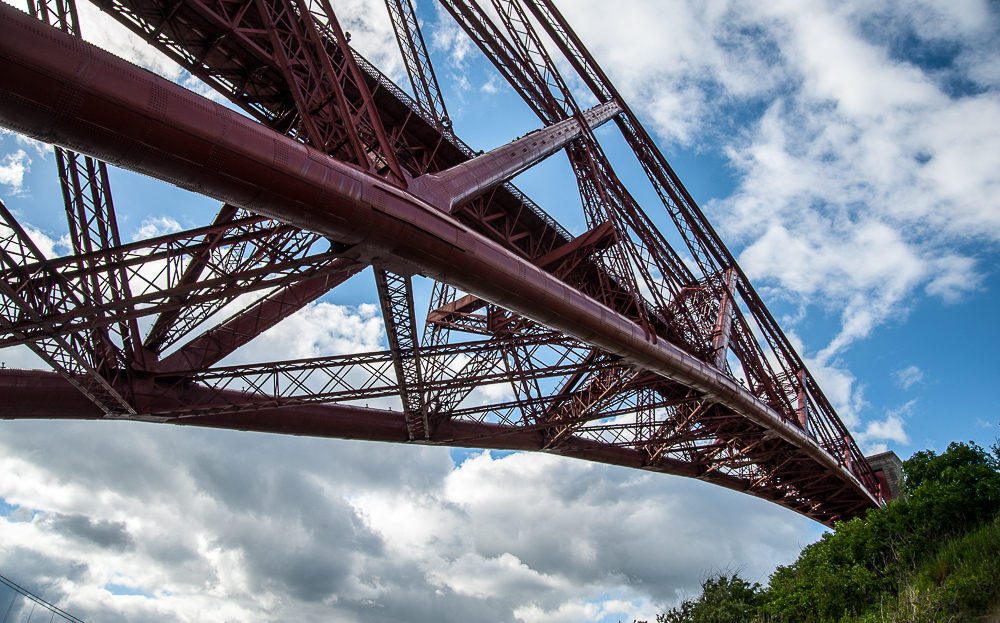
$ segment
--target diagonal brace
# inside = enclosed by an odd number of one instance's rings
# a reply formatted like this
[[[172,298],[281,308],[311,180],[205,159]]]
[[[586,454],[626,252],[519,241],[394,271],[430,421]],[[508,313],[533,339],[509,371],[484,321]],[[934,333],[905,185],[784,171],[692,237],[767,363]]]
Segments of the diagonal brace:
[[[412,281],[410,276],[403,276],[375,266],[376,285],[393,363],[398,381],[399,391],[406,417],[406,424],[410,441],[428,439],[430,434],[420,361],[418,336],[414,308]]]

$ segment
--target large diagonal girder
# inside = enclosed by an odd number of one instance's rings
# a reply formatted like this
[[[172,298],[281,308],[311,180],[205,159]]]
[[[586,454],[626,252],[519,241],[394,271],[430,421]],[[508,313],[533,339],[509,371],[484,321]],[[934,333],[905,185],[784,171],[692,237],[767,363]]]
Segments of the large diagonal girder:
[[[588,131],[567,150],[578,180],[588,221],[612,227],[619,237],[627,238],[630,243],[615,245],[605,265],[606,274],[615,276],[614,280],[605,280],[598,289],[603,301],[621,311],[630,306],[625,298],[624,305],[606,296],[625,285],[625,292],[638,292],[635,283],[629,284],[633,268],[652,299],[652,309],[640,302],[629,316],[651,329],[652,336],[660,333],[685,343],[721,369],[726,369],[733,315],[732,292],[733,268],[726,269],[725,289],[718,289],[711,278],[701,287],[691,287],[697,280],[665,241],[610,168],[596,138]],[[580,109],[521,5],[515,0],[492,0],[503,29],[495,27],[473,0],[448,0],[443,3],[543,122],[580,114]],[[649,316],[649,312],[658,309],[669,313],[669,321],[661,324],[663,317]],[[520,72],[504,70],[515,59]],[[704,321],[714,317],[714,323]],[[762,358],[753,361],[760,365]]]
[[[700,289],[709,289],[713,307],[708,310],[708,317],[718,313],[715,331],[726,331],[726,344],[735,339],[733,348],[755,392],[770,403],[790,412],[789,393],[776,387],[775,379],[799,377],[798,389],[791,392],[799,404],[797,411],[808,411],[810,401],[826,415],[822,429],[810,431],[832,449],[838,447],[855,461],[862,458],[854,443],[842,448],[841,440],[849,436],[822,392],[816,391],[816,383],[807,373],[800,359],[708,221],[680,182],[632,111],[625,105],[625,111],[616,120],[692,254],[706,278]],[[622,100],[619,94],[550,0],[525,0],[524,2],[600,101]],[[732,304],[734,292],[741,297],[773,357],[773,361],[762,352],[745,321],[740,307]],[[712,345],[717,362],[725,362],[725,351],[720,348],[723,342],[713,338]],[[638,231],[655,236],[655,230],[646,224],[640,224]],[[645,240],[640,243],[648,249],[657,248],[656,240]],[[721,312],[728,308],[731,313],[730,318],[723,318]],[[495,0],[499,3],[518,4],[513,0]],[[670,305],[676,310],[685,306]]]
[[[278,134],[76,41],[50,37],[28,60],[15,51],[38,45],[37,29],[4,6],[0,60],[9,82],[0,87],[0,124],[223,200],[217,232],[196,235],[173,287],[160,290],[158,318],[133,366],[142,379],[126,382],[142,418],[190,424],[348,437],[539,450],[695,477],[764,497],[829,524],[872,505],[878,484],[806,371],[719,241],[699,239],[711,230],[693,204],[667,205],[697,249],[704,276],[696,279],[678,260],[612,172],[590,129],[611,118],[624,127],[660,195],[687,197],[652,143],[549,3],[525,2],[605,104],[585,113],[577,107],[518,2],[497,2],[511,41],[498,67],[540,112],[548,127],[475,159],[427,104],[419,107],[349,48],[329,3],[183,0],[162,8],[153,1],[100,0],[102,6]],[[372,262],[386,287],[382,300],[391,349],[387,354],[219,369],[225,356]],[[516,173],[568,145],[585,202],[607,212],[575,240],[508,183]],[[253,264],[243,250],[218,264],[196,249],[219,249],[238,208],[292,226],[270,248],[312,232],[333,242],[329,252],[301,256],[302,275],[273,282],[277,263]],[[168,354],[162,351],[201,321],[230,297],[211,289],[203,270],[227,265],[245,290],[257,277],[275,288],[272,293]],[[432,304],[430,340],[418,348],[408,276],[415,271],[450,284]],[[19,374],[0,378],[19,393],[20,418],[45,411],[41,391],[62,396],[57,379]],[[512,401],[476,406],[461,403],[478,382],[499,380],[529,389]],[[34,344],[55,334],[77,336],[73,325],[50,320],[34,324],[36,335],[7,330],[5,339]],[[145,314],[128,292],[122,313],[82,313],[80,323],[98,327]],[[330,401],[364,401],[400,395],[405,414],[337,405]],[[41,298],[71,270],[37,258],[55,276],[30,283]],[[665,278],[663,293],[646,300],[631,277],[633,269],[655,287],[652,269]],[[411,40],[417,83],[431,71],[425,49]],[[450,333],[470,330],[488,337],[477,345],[448,343]],[[67,399],[63,416],[97,417],[94,407]],[[727,369],[727,350],[742,364],[749,386],[743,387]],[[766,334],[763,348],[753,337],[745,312]],[[616,268],[600,256],[633,258]],[[778,353],[780,373],[769,368],[769,353]]]
[[[624,113],[616,121],[682,236],[690,252],[706,275],[721,275],[727,271],[733,271],[733,278],[727,288],[737,292],[756,323],[765,342],[778,364],[776,371],[757,344],[738,307],[734,307],[737,322],[732,325],[733,348],[742,351],[743,355],[740,359],[753,391],[769,402],[787,401],[787,396],[774,387],[776,378],[798,376],[806,368],[727,248],[657,148],[637,117],[626,104]],[[616,89],[550,0],[523,0],[599,101],[622,100]],[[822,439],[832,452],[849,434],[812,377],[803,372],[804,401],[811,401],[815,409],[826,414],[822,426],[811,432]],[[863,456],[854,444],[839,448],[849,453],[853,463],[864,462]]]

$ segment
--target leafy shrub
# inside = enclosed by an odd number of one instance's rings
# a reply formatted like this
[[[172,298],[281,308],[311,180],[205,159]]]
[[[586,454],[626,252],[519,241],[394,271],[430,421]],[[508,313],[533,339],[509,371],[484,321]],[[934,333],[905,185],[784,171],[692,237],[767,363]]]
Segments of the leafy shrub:
[[[944,611],[959,613],[969,616],[987,611],[990,606],[1000,601],[1000,515],[994,521],[961,539],[947,543],[920,571],[914,584],[917,591],[931,594]]]
[[[702,583],[702,594],[657,617],[657,623],[712,623],[716,621],[786,623],[819,623],[931,621],[972,621],[1000,602],[1000,441],[991,454],[972,442],[951,444],[941,456],[931,451],[916,452],[904,465],[903,498],[850,521],[836,524],[835,529],[804,549],[795,563],[777,568],[765,589],[734,574],[720,574]]]
[[[678,607],[657,616],[657,623],[731,623],[750,620],[756,614],[760,604],[761,590],[760,584],[747,582],[736,574],[722,573],[707,579],[701,584],[702,592],[698,600],[686,600]]]

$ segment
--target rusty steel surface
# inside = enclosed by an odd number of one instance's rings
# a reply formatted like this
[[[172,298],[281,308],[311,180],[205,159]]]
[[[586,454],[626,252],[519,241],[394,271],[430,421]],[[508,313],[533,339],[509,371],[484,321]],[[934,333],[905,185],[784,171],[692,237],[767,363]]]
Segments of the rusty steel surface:
[[[847,431],[731,256],[628,107],[550,1],[495,0],[498,25],[473,1],[441,0],[537,115],[543,128],[477,156],[454,135],[409,0],[386,0],[418,101],[412,100],[351,49],[327,0],[200,0],[96,0],[97,4],[244,110],[247,118],[81,41],[63,19],[62,32],[4,4],[0,9],[0,125],[71,151],[61,179],[70,229],[88,232],[69,258],[42,257],[9,210],[1,209],[0,345],[28,344],[55,372],[0,371],[4,418],[114,418],[344,438],[549,452],[589,460],[697,478],[774,501],[828,525],[880,503],[878,481]],[[221,367],[228,355],[369,266],[374,267],[389,351]],[[162,180],[224,202],[213,224],[125,246],[119,241],[103,162]],[[518,173],[562,150],[571,158],[589,231],[574,237],[509,183]],[[697,264],[697,271],[684,264],[615,173],[592,130],[611,119],[620,127]],[[580,108],[531,24],[540,22],[601,103],[587,111]],[[418,275],[436,280],[422,335],[414,306],[413,279]],[[514,399],[483,405],[466,400],[478,385],[508,383]],[[226,321],[214,315],[243,292],[263,293]],[[400,400],[402,412],[360,406],[388,396]],[[152,317],[151,329],[140,336],[136,320]]]

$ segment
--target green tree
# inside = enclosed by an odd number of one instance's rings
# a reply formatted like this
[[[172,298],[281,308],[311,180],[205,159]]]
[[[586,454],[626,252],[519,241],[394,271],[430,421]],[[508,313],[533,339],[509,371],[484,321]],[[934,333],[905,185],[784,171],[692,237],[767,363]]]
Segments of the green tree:
[[[905,506],[918,524],[916,528],[933,533],[937,537],[964,533],[990,519],[1000,510],[1000,466],[998,458],[974,443],[968,444],[953,442],[944,454],[938,455],[931,451],[916,452],[904,465],[905,478],[902,491],[909,497]]]
[[[761,588],[760,584],[747,582],[736,574],[720,574],[705,581],[702,585],[702,595],[693,612],[693,623],[729,623],[749,620],[757,613]]]
[[[701,585],[702,593],[697,599],[684,601],[677,607],[657,616],[657,623],[736,623],[752,620],[757,615],[760,601],[761,589],[760,584],[748,582],[735,573],[721,573],[704,580]]]
[[[700,595],[657,617],[657,623],[709,623],[717,621],[767,621],[771,623],[844,623],[852,621],[970,620],[996,605],[1000,580],[995,579],[999,549],[993,541],[1000,526],[1000,439],[990,453],[974,443],[952,443],[940,456],[932,451],[919,451],[903,464],[905,497],[882,508],[869,510],[866,517],[836,524],[833,531],[804,549],[795,563],[777,568],[765,589],[726,572],[703,581]]]
[[[1000,465],[996,456],[971,443],[951,443],[945,453],[938,455],[931,451],[918,452],[903,464],[905,497],[881,509],[872,509],[865,517],[838,524],[818,542],[806,547],[794,564],[778,568],[772,576],[763,600],[765,611],[783,621],[834,622],[874,610],[895,599],[903,581],[949,537],[958,537],[973,531],[1000,511]]]

